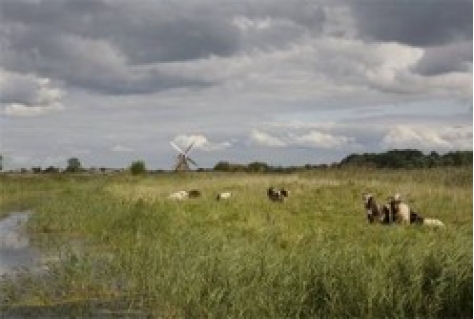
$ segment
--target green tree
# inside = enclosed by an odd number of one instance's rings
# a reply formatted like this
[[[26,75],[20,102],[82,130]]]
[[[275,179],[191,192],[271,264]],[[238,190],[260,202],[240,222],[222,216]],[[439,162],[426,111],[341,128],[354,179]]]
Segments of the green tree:
[[[247,171],[252,172],[264,172],[269,171],[269,165],[263,162],[259,162],[258,161],[250,163],[247,166]]]
[[[59,171],[59,168],[52,166],[50,166],[45,169],[44,170],[45,173],[59,173],[60,169]]]
[[[142,174],[146,172],[146,167],[144,162],[142,161],[134,161],[130,166],[130,170],[133,175],[135,175]]]
[[[390,150],[386,152],[378,154],[370,153],[365,153],[361,155],[356,154],[352,154],[343,159],[340,163],[341,166],[347,165],[368,166],[366,167],[373,166],[380,168],[418,168],[442,166],[468,166],[473,164],[473,151],[462,151],[450,152],[442,156],[433,150],[429,155],[424,155],[420,150],[407,149],[403,150]]]
[[[66,171],[69,172],[79,172],[81,169],[81,164],[78,158],[74,157],[67,159],[67,166]]]
[[[32,172],[36,174],[37,174],[41,173],[42,169],[42,168],[38,166],[39,167],[32,167]]]
[[[216,171],[230,171],[230,163],[226,161],[220,161],[214,166],[213,170]]]

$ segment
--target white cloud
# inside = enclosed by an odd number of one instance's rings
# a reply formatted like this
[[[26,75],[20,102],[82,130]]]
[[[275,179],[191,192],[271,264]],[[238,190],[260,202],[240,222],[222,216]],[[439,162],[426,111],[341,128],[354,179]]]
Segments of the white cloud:
[[[116,145],[111,148],[111,149],[113,152],[117,152],[121,153],[126,152],[133,152],[133,149],[129,147],[121,145]]]
[[[338,148],[352,144],[354,141],[354,139],[349,137],[343,136],[332,135],[330,134],[317,131],[312,131],[306,134],[298,136],[292,136],[292,142],[298,145],[310,147],[331,148]]]
[[[353,138],[340,135],[332,134],[314,130],[307,132],[288,132],[288,127],[285,132],[276,132],[272,134],[255,129],[251,132],[250,137],[251,141],[258,145],[273,147],[305,147],[316,148],[337,149],[342,147],[354,145],[355,141]]]
[[[63,110],[64,108],[61,103],[56,103],[51,105],[45,106],[27,106],[23,104],[11,103],[4,106],[3,114],[7,116],[18,117],[31,117],[38,116],[46,114]]]
[[[413,127],[398,125],[388,130],[388,131],[382,141],[382,146],[386,148],[416,148],[424,150],[430,150],[434,149],[439,150],[455,150],[460,149],[465,150],[472,149],[473,141],[472,135],[473,131],[472,126],[463,126],[455,127],[451,126],[441,127],[435,127],[425,126]]]
[[[175,63],[157,66],[160,71],[168,74],[191,79],[203,79],[215,85],[201,89],[200,93],[207,101],[221,94],[230,94],[240,99],[249,99],[253,102],[269,101],[289,101],[342,98],[356,94],[360,99],[377,95],[397,101],[403,96],[411,95],[415,98],[420,95],[459,98],[472,97],[472,74],[464,72],[443,73],[435,76],[417,74],[415,68],[424,55],[424,49],[396,43],[371,43],[358,39],[331,37],[316,37],[308,34],[283,47],[274,47],[247,51],[227,57],[212,56],[205,59]],[[196,92],[192,91],[193,98]]]
[[[36,116],[63,110],[64,108],[61,100],[65,93],[62,89],[53,86],[50,79],[37,76],[33,74],[23,74],[6,71],[0,68],[0,101],[3,109],[2,114],[15,117]]]
[[[249,31],[267,29],[271,27],[272,23],[272,19],[269,17],[257,19],[251,19],[247,17],[243,16],[238,16],[233,19],[233,24],[237,26],[240,30],[245,31]]]
[[[287,146],[285,142],[279,138],[272,136],[269,134],[256,129],[251,131],[251,141],[258,145],[272,147],[283,147]]]
[[[186,135],[183,134],[176,136],[173,140],[174,143],[181,147],[184,152],[192,143],[193,145],[192,149],[199,149],[205,151],[216,151],[225,149],[231,147],[232,145],[229,141],[217,142],[210,142],[206,136],[198,134],[190,135]]]

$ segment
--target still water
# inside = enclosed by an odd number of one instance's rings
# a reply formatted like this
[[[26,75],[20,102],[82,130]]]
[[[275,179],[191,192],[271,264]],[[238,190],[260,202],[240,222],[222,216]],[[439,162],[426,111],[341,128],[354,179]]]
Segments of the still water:
[[[5,217],[0,220],[0,276],[7,274],[14,273],[19,270],[30,269],[38,265],[40,258],[40,254],[38,250],[30,246],[30,241],[26,231],[26,224],[31,214],[30,212],[14,212]]]

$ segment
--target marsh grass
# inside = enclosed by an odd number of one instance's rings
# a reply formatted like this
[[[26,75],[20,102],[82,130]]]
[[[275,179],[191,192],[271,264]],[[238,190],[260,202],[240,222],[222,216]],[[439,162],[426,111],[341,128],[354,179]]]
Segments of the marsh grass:
[[[10,311],[43,306],[47,314],[59,313],[65,308],[79,315],[108,311],[138,316],[208,318],[415,318],[470,317],[472,313],[472,169],[410,171],[368,170],[364,171],[332,170],[283,175],[260,175],[207,173],[143,176],[80,177],[4,179],[6,193],[1,202],[2,207],[10,207],[20,200],[35,212],[28,227],[35,241],[53,250],[76,238],[88,243],[85,249],[61,254],[61,261],[52,263],[47,276],[25,276],[20,280],[4,280],[2,285],[3,309]],[[361,198],[364,191],[374,192],[381,201],[394,192],[406,194],[416,210],[426,216],[444,220],[445,230],[420,227],[387,227],[367,224]],[[266,197],[266,188],[271,185],[288,187],[291,192],[286,203],[271,203]],[[169,201],[166,196],[175,190],[199,188],[204,197],[182,202]],[[229,201],[215,201],[215,194],[223,190],[230,190],[236,195]]]

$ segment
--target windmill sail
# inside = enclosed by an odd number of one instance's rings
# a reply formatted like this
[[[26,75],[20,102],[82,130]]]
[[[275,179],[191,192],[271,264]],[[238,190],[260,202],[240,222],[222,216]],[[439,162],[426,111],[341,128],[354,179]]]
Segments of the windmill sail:
[[[195,166],[198,167],[198,164],[192,159],[188,156],[187,157],[186,156],[187,160]]]
[[[188,146],[184,152],[183,151],[180,147],[175,144],[174,142],[170,141],[170,145],[179,153],[177,156],[177,161],[174,167],[174,171],[189,171],[190,169],[188,162],[192,164],[197,167],[198,166],[196,162],[188,156],[188,154],[194,145],[194,141]]]
[[[181,154],[185,154],[184,153],[174,142],[170,141],[170,145]]]

